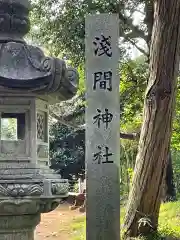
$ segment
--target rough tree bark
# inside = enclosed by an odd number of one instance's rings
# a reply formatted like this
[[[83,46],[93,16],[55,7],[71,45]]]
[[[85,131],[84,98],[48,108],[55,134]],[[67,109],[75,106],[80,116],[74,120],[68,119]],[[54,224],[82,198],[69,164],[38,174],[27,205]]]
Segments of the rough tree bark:
[[[140,234],[144,235],[157,230],[159,210],[161,201],[162,185],[165,174],[172,127],[172,118],[174,109],[176,82],[178,70],[180,38],[180,0],[156,0],[154,7],[154,21],[150,53],[150,75],[145,98],[144,109],[144,119],[141,132],[138,152],[132,186],[127,207],[124,226],[124,237],[135,237]]]

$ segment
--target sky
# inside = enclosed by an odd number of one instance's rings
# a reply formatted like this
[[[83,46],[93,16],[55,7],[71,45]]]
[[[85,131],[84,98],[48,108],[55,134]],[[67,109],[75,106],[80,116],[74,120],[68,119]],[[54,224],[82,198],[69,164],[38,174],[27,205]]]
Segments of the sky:
[[[134,18],[133,24],[136,25],[140,25],[140,22],[143,20],[144,16],[143,14],[139,12],[135,12],[133,15],[133,20]],[[136,48],[137,47],[131,45],[131,51],[130,49],[131,55],[133,59],[138,57],[139,56],[143,54]],[[138,46],[143,49],[145,50],[146,48],[146,44],[144,40],[140,39],[138,39]]]

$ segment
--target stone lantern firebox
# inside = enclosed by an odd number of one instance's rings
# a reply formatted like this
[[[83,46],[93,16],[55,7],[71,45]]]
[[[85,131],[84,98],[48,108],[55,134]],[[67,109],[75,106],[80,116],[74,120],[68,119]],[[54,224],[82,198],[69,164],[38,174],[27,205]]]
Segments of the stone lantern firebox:
[[[23,37],[29,30],[29,20],[28,16],[30,7],[28,0],[0,0],[0,240],[34,240],[34,230],[40,220],[41,213],[49,212],[56,208],[59,204],[61,199],[67,197],[68,191],[68,181],[61,179],[61,177],[49,169],[49,158],[48,154],[49,150],[48,125],[48,105],[72,98],[76,94],[78,82],[78,74],[76,70],[66,67],[65,61],[55,58],[45,57],[44,53],[39,48],[29,45],[24,41]],[[10,122],[11,129],[7,129]]]
[[[9,94],[9,96],[0,93],[0,118],[1,122],[0,147],[0,161],[8,161],[13,163],[14,160],[18,160],[22,162],[28,162],[32,164],[37,164],[42,167],[49,166],[49,162],[48,125],[48,102],[36,97],[32,96],[21,96],[20,93],[16,96]],[[12,126],[9,127],[14,129],[8,129],[8,124],[9,122]],[[9,132],[9,137],[5,135],[5,131]],[[3,125],[6,125],[6,128],[4,129]]]

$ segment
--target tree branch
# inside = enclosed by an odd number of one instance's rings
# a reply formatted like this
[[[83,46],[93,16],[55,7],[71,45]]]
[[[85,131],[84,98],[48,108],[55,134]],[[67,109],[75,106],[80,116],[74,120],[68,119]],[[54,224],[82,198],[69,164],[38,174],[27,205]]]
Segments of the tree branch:
[[[57,115],[51,111],[49,111],[49,114],[55,119],[61,123],[61,124],[74,129],[78,130],[79,128],[79,126],[78,125],[67,122],[64,118]]]
[[[139,27],[133,24],[133,20],[132,19],[125,16],[119,11],[119,17],[121,22],[123,22],[123,24],[128,26],[134,34],[135,38],[141,38],[145,40],[147,43],[147,38],[143,30],[139,29]]]
[[[137,9],[134,11],[143,15],[146,14],[144,12],[138,9]]]
[[[75,129],[75,132],[79,131],[84,129],[85,131],[85,125],[83,125],[79,126],[75,124],[69,123],[62,118],[63,117],[58,116],[51,111],[50,110],[50,115],[61,123],[61,124],[72,128]],[[120,138],[130,140],[138,140],[140,135],[140,133],[120,133]],[[72,134],[71,132],[70,136]]]
[[[120,133],[120,137],[121,139],[134,140],[138,140],[140,136],[140,133]]]
[[[149,56],[148,52],[147,52],[136,44],[136,42],[135,42],[127,36],[124,36],[127,41],[128,41],[134,46],[143,54],[147,57]]]

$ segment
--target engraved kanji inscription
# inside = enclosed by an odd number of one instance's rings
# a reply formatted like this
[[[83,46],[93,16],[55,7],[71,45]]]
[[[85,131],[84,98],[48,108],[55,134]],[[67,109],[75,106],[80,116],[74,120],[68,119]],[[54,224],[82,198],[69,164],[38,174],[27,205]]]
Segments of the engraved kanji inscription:
[[[112,91],[112,71],[107,71],[101,72],[101,71],[99,72],[95,72],[93,77],[94,82],[93,85],[93,90],[96,90],[98,88],[104,90]]]
[[[100,109],[97,109],[97,116],[96,114],[93,118],[94,121],[93,124],[97,124],[98,128],[100,128],[101,124],[105,124],[106,129],[109,127],[109,123],[111,123],[113,118],[113,114],[109,112],[110,111],[106,108],[103,113]]]
[[[105,55],[109,57],[112,57],[111,39],[111,36],[105,37],[102,33],[100,37],[97,36],[93,42],[93,43],[95,47],[94,51],[95,55],[96,56],[100,56]]]
[[[114,154],[110,152],[109,151],[109,147],[106,147],[108,146],[103,147],[99,145],[98,147],[97,145],[98,152],[97,152],[94,154],[93,155],[94,159],[93,157],[93,161],[95,161],[99,164],[112,163],[113,163],[113,161],[108,159],[110,158],[108,157],[110,157]]]

